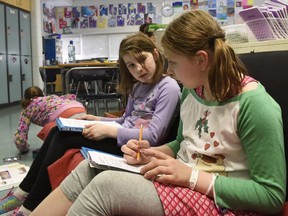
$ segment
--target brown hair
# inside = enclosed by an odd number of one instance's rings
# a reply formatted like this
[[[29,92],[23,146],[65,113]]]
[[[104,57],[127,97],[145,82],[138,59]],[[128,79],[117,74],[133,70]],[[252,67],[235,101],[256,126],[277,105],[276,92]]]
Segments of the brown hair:
[[[145,23],[141,25],[140,26],[139,31],[147,35],[149,38],[153,36],[154,35],[154,31],[150,32],[149,31],[149,26],[152,25],[156,25],[156,23]]]
[[[206,12],[198,10],[186,12],[169,24],[161,40],[161,43],[164,48],[182,55],[190,56],[194,56],[198,51],[202,50],[211,52],[214,58],[208,76],[210,89],[217,101],[223,101],[231,97],[239,94],[242,90],[241,82],[244,76],[248,74],[247,69],[241,61],[235,54],[234,50],[225,42],[225,32],[219,25],[215,19]]]
[[[121,41],[119,51],[119,57],[120,77],[120,81],[119,85],[117,89],[120,93],[125,94],[130,94],[132,91],[134,83],[138,82],[131,74],[128,69],[122,57],[127,54],[131,55],[144,67],[145,56],[143,56],[143,52],[149,52],[153,54],[156,65],[156,71],[154,75],[152,84],[156,83],[160,80],[164,73],[164,60],[162,56],[158,50],[155,43],[146,35],[140,32],[135,34],[128,36]],[[159,55],[154,55],[156,49]]]
[[[25,109],[30,103],[33,98],[38,97],[42,97],[44,96],[43,92],[39,87],[35,86],[30,86],[32,87],[27,88],[24,93],[24,97],[21,102],[22,107]]]

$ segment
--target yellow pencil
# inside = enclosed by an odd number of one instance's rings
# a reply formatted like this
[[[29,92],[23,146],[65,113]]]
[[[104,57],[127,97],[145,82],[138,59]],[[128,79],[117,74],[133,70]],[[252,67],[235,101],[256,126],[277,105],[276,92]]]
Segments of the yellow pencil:
[[[139,137],[139,141],[143,140],[142,139],[143,129],[143,124],[141,124],[140,129]],[[138,148],[137,156],[136,159],[139,160],[140,158],[140,152]]]

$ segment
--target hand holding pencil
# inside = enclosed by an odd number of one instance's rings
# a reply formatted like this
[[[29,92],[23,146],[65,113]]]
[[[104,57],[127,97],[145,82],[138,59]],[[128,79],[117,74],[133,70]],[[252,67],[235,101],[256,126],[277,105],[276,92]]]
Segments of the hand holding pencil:
[[[142,139],[143,131],[143,124],[141,124],[140,129],[139,137],[139,141],[143,140]],[[137,158],[137,162],[140,158],[140,153],[139,148],[137,154],[136,160]]]

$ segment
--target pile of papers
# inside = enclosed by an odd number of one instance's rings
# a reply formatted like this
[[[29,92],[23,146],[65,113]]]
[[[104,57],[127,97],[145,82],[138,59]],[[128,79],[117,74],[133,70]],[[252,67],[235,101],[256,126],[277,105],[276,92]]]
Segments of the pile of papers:
[[[288,0],[267,0],[263,5],[259,6],[255,6],[241,10],[239,13],[240,16],[247,25],[258,41],[259,40],[282,39],[288,38]]]
[[[29,167],[23,164],[21,164],[17,162],[13,163],[8,163],[10,164],[0,166],[0,191],[12,188],[13,186],[16,187],[19,185],[29,171]]]

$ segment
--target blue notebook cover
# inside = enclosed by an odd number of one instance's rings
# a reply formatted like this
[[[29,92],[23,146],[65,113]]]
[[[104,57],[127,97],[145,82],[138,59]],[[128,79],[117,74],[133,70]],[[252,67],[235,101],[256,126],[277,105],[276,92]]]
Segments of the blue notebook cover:
[[[72,126],[66,126],[62,123],[61,119],[57,118],[56,119],[56,123],[60,131],[65,131],[78,132],[82,132],[83,128],[84,127],[78,126],[80,127],[75,126],[71,127]]]
[[[116,157],[123,158],[120,156],[104,152],[90,148],[86,147],[81,147],[80,153],[81,151],[81,153],[85,159],[89,158],[88,153],[88,151],[96,151],[112,155]]]

